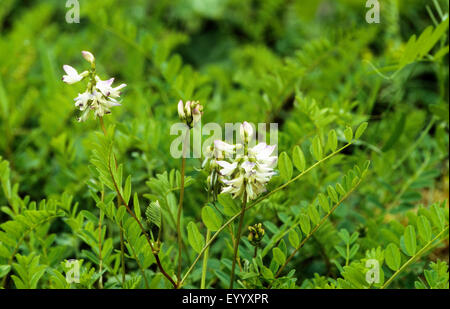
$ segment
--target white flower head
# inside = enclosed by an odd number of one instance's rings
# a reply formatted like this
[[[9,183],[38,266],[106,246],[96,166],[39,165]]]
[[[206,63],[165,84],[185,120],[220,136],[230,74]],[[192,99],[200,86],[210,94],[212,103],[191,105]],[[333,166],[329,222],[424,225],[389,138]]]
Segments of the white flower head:
[[[237,155],[233,160],[228,157],[216,162],[219,167],[220,165],[219,179],[223,184],[221,193],[228,193],[232,194],[233,198],[238,198],[243,199],[246,195],[247,202],[255,199],[262,193],[266,191],[266,185],[275,174],[274,169],[277,160],[277,156],[272,155],[276,147],[264,143],[260,143],[251,148],[245,146],[243,155]],[[232,145],[217,139],[214,143],[214,148],[226,154],[236,154],[236,150],[244,146],[240,144]],[[240,128],[240,134],[246,145],[250,142],[253,137],[253,129],[248,122],[244,122]]]
[[[106,114],[112,113],[110,109],[113,107],[122,105],[116,100],[121,96],[121,91],[127,84],[122,84],[116,87],[112,87],[115,78],[111,78],[106,80],[101,80],[99,76],[95,74],[95,58],[92,53],[86,51],[82,51],[82,55],[87,61],[91,63],[91,69],[80,74],[79,75],[76,69],[68,65],[64,65],[63,68],[66,73],[63,77],[63,81],[69,84],[72,84],[82,80],[86,77],[89,77],[89,80],[86,91],[80,94],[74,99],[75,105],[82,113],[78,120],[78,121],[86,121],[91,111],[95,117],[102,117]]]

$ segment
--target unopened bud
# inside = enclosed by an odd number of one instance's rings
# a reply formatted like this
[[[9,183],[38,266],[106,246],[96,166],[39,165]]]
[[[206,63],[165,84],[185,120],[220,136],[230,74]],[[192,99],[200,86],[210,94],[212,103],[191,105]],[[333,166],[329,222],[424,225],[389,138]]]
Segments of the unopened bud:
[[[240,127],[240,136],[244,143],[248,143],[249,142],[253,135],[253,129],[251,125],[248,122],[244,121]]]
[[[95,60],[95,58],[92,53],[91,53],[88,51],[82,51],[82,55],[85,59],[86,60],[90,63],[92,64]]]

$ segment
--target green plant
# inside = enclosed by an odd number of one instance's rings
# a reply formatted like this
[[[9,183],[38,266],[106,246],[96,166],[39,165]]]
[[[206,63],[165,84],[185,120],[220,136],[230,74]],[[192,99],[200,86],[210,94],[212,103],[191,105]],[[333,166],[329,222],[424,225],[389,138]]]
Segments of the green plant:
[[[381,13],[383,25],[366,24],[364,6],[354,1],[301,1],[173,0],[124,2],[117,0],[82,2],[80,24],[65,23],[65,7],[55,0],[26,5],[17,0],[3,0],[0,12],[0,287],[9,288],[253,288],[264,289],[325,288],[448,288],[448,126],[448,4],[444,1],[385,1]],[[231,123],[236,130],[234,139],[206,130],[211,123],[224,130]],[[183,141],[178,157],[171,153],[172,145]],[[111,79],[101,80],[102,76],[116,76],[120,86],[113,88]],[[68,279],[76,262],[78,275],[75,281]],[[173,125],[181,122],[181,134],[173,135]],[[194,150],[199,135],[202,151]],[[264,132],[265,142],[257,140]]]

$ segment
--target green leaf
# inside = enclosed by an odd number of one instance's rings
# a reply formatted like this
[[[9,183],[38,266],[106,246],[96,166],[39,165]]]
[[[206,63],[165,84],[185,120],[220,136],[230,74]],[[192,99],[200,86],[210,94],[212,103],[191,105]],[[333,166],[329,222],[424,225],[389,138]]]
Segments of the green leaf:
[[[11,266],[9,265],[0,265],[0,278],[1,278],[7,275],[9,272],[11,268]]]
[[[424,242],[428,242],[431,240],[432,236],[432,230],[431,225],[429,221],[425,216],[421,215],[420,215],[417,220],[417,225],[419,236]]]
[[[241,210],[239,206],[233,199],[231,195],[227,193],[223,193],[219,195],[218,196],[218,202],[224,207],[223,212],[228,216],[232,216],[236,214]]]
[[[335,152],[337,148],[338,143],[336,131],[335,130],[331,130],[328,134],[327,147],[325,148],[332,150],[330,151]]]
[[[273,249],[273,257],[276,263],[280,264],[278,265],[282,265],[284,264],[286,260],[286,256],[285,255],[282,251],[282,250],[277,247]]]
[[[396,271],[400,268],[401,258],[400,251],[398,247],[393,243],[390,243],[387,247],[385,251],[385,260],[388,267],[393,270]]]
[[[327,189],[328,194],[332,201],[336,203],[339,201],[339,198],[334,188],[330,185],[329,185]]]
[[[355,133],[355,139],[359,139],[362,135],[366,129],[368,125],[368,123],[367,122],[363,122],[357,129]]]
[[[328,213],[330,209],[330,207],[328,199],[323,193],[320,193],[318,196],[318,198],[319,204],[325,213]]]
[[[344,131],[344,135],[347,141],[347,142],[351,142],[353,139],[353,133],[352,128],[348,126]]]
[[[269,280],[274,278],[274,275],[272,271],[267,267],[263,265],[262,266],[260,270],[261,274],[264,278],[264,279]]]
[[[205,241],[203,236],[199,231],[196,224],[194,222],[190,222],[187,227],[188,235],[188,239],[189,243],[194,250],[198,253],[200,253],[203,247],[204,247]]]
[[[142,219],[141,212],[140,204],[139,201],[137,193],[134,194],[133,204],[134,208],[134,212],[136,216],[138,219]]]
[[[150,203],[145,212],[148,222],[149,222],[155,225],[159,228],[161,228],[161,220],[162,222],[161,215],[161,208],[158,201]]]
[[[416,252],[417,247],[416,240],[416,235],[414,227],[412,225],[408,225],[404,233],[404,242],[407,253],[411,256],[414,256]]]
[[[211,231],[216,231],[221,227],[222,223],[222,218],[216,214],[216,212],[209,206],[204,206],[202,210],[202,219],[206,227]]]
[[[301,214],[300,217],[300,225],[301,229],[305,235],[308,235],[310,231],[310,222],[309,217],[305,214]]]
[[[125,185],[125,187],[123,193],[123,197],[126,203],[128,204],[131,196],[131,175],[129,175],[126,180]]]
[[[443,230],[445,225],[445,218],[443,212],[443,211],[437,204],[433,204],[430,208],[431,208],[431,212],[430,212],[432,220],[433,220],[433,224],[441,230]]]
[[[291,229],[291,231],[289,233],[288,238],[291,245],[295,248],[297,248],[300,244],[300,239],[298,234],[295,229]]]
[[[315,136],[312,142],[312,153],[314,157],[317,161],[319,161],[323,158],[323,154],[321,142],[319,136]]]
[[[293,172],[293,168],[292,163],[288,155],[284,152],[279,156],[279,162],[278,166],[280,173],[281,178],[285,181],[289,181],[292,177]]]
[[[341,197],[345,196],[347,192],[346,191],[342,185],[343,184],[338,183],[336,186],[337,191],[338,191],[341,196]]]
[[[298,145],[294,147],[293,152],[293,162],[296,168],[301,172],[302,172],[305,170],[306,166],[306,162],[304,154],[300,147]]]
[[[320,221],[320,217],[319,212],[318,212],[316,207],[315,206],[311,204],[308,208],[307,210],[311,221],[314,225],[317,225]]]

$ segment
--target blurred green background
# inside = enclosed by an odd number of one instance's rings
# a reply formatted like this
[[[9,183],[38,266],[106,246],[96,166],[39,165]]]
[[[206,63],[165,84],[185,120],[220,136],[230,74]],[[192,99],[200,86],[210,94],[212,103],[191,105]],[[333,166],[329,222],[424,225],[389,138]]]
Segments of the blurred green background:
[[[399,66],[411,35],[419,36],[429,25],[436,26],[448,10],[448,1],[438,1],[441,13],[431,0],[381,0],[380,24],[368,24],[365,19],[367,8],[362,0],[174,0],[96,1],[80,0],[80,23],[67,23],[65,19],[68,9],[62,0],[33,1],[19,0],[0,0],[0,155],[11,164],[11,183],[18,184],[17,191],[20,196],[30,196],[31,200],[58,198],[64,193],[71,194],[82,209],[96,209],[86,187],[96,173],[88,166],[94,131],[99,130],[97,121],[76,122],[77,113],[72,99],[84,89],[82,84],[66,85],[61,81],[63,64],[69,64],[81,71],[88,66],[80,53],[81,49],[91,51],[97,58],[97,71],[101,78],[114,77],[118,83],[126,83],[122,105],[105,118],[106,124],[116,126],[117,156],[125,165],[125,174],[132,173],[134,190],[141,194],[153,193],[145,182],[160,173],[179,167],[180,162],[169,155],[170,144],[174,137],[169,136],[169,127],[178,120],[176,105],[179,100],[200,100],[205,107],[203,122],[278,122],[280,151],[290,151],[297,143],[308,149],[310,138],[334,128],[342,139],[342,130],[348,125],[354,128],[363,121],[369,121],[369,127],[362,140],[331,161],[329,166],[317,170],[269,205],[266,212],[254,214],[259,221],[269,220],[277,225],[277,211],[287,205],[300,204],[313,198],[323,188],[339,179],[347,169],[368,159],[372,160],[372,171],[348,205],[337,211],[339,226],[355,230],[360,226],[375,226],[422,203],[427,205],[448,197],[448,53],[438,54],[448,43],[445,35],[429,52],[437,57],[414,58],[407,65]],[[205,175],[198,171],[201,162],[188,159],[188,175],[198,180],[187,189],[186,216],[196,217],[205,201],[203,194],[188,194],[203,191]],[[322,266],[313,266],[306,271],[311,274]],[[0,194],[0,204],[7,204],[6,198]],[[0,214],[0,222],[8,217]]]

